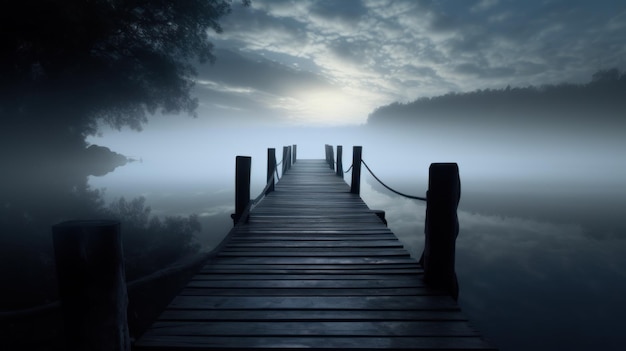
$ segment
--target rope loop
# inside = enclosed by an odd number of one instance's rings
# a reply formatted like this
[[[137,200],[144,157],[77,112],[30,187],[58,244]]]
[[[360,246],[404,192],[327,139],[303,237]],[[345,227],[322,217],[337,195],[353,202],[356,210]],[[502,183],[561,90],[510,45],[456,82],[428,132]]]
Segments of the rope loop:
[[[361,161],[366,168],[373,177],[383,186],[392,192],[403,197],[418,200],[425,201],[428,200],[424,197],[413,196],[411,195],[405,194],[391,188],[381,181],[371,170],[365,162],[366,161],[362,160]]]

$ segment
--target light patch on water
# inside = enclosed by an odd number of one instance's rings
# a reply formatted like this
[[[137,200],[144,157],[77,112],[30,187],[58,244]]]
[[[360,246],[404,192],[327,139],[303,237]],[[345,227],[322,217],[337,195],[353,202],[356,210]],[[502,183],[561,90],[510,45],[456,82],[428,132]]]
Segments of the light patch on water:
[[[199,213],[198,215],[201,217],[209,217],[218,215],[229,214],[233,212],[234,208],[233,206],[227,205],[220,205],[218,206],[214,206],[202,209]]]

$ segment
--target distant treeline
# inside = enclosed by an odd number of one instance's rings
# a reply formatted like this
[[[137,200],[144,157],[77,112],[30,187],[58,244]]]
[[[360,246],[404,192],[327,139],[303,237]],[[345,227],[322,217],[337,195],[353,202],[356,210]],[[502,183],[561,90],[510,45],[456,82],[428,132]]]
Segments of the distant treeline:
[[[520,87],[507,87],[503,89],[487,89],[461,93],[452,92],[441,96],[420,98],[412,102],[406,103],[397,102],[378,108],[368,116],[368,126],[387,127],[414,125],[429,126],[442,126],[451,123],[477,127],[502,124],[524,126],[533,125],[564,127],[578,123],[589,125],[623,124],[626,119],[623,114],[626,109],[626,73],[615,68],[595,72],[590,82],[583,84],[564,83],[556,85],[551,85]]]

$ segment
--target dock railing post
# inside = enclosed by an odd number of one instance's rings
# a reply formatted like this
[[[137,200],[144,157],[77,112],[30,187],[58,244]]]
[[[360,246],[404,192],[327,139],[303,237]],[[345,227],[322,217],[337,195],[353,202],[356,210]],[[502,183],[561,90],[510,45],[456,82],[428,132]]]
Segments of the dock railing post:
[[[63,222],[53,226],[52,230],[60,299],[61,302],[66,344],[64,350],[75,351],[89,350],[130,351],[130,341],[127,316],[128,296],[127,292],[120,226],[120,222],[113,220],[82,220]]]
[[[251,163],[251,157],[245,156],[237,156],[236,159],[235,203],[235,212],[232,216],[235,225],[240,219],[240,218],[250,201],[250,185]]]
[[[275,150],[274,148],[268,148],[267,151],[267,182],[271,182],[271,184],[266,192],[266,195],[275,190],[275,179],[274,177],[276,165]]]
[[[351,193],[356,194],[360,194],[360,186],[361,168],[362,150],[362,146],[354,146],[353,149],[352,175],[351,188]]]
[[[424,270],[424,279],[426,283],[433,287],[447,290],[456,300],[458,297],[458,285],[455,270],[455,244],[459,229],[457,210],[460,197],[460,182],[458,166],[456,163],[432,163],[429,169],[429,184],[428,188],[425,227],[425,242],[423,262]]]
[[[337,148],[337,160],[336,175],[342,177],[343,179],[343,170],[342,151],[342,145],[338,145]]]
[[[329,161],[329,145],[327,144],[325,144],[325,159],[327,164],[331,163]]]
[[[330,162],[329,163],[330,169],[334,170],[335,168],[335,162],[334,149],[332,145],[329,145],[329,150],[330,154],[329,159]]]
[[[288,168],[287,166],[288,148],[287,146],[283,146],[283,150],[282,165],[282,174],[283,176],[286,172]]]
[[[292,165],[292,147],[290,144],[288,147],[288,152],[287,159],[288,169],[290,169]]]
[[[297,145],[295,144],[293,144],[293,162],[295,165],[297,158]]]

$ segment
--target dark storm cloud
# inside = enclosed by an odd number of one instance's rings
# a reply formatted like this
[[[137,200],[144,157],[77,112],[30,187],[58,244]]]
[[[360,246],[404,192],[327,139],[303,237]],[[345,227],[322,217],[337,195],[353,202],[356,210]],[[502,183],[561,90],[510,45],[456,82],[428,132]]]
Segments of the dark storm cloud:
[[[286,39],[295,43],[305,43],[307,39],[306,29],[301,21],[291,17],[283,17],[279,19],[264,10],[241,8],[233,15],[227,18],[222,22],[225,29],[224,35],[234,42],[234,46],[259,49],[265,46],[271,47],[273,42],[281,38]],[[277,7],[284,3],[288,7],[288,1],[276,1],[271,3],[273,6]],[[217,36],[216,40],[222,39]],[[264,3],[254,5],[264,5]]]
[[[272,123],[276,123],[286,116],[286,112],[278,109],[273,109],[267,106],[266,101],[274,97],[257,91],[246,89],[239,89],[235,88],[227,89],[222,85],[208,81],[199,83],[195,86],[195,93],[200,101],[198,108],[198,115],[203,116],[208,116],[211,121],[212,125],[237,125],[243,122],[248,126]]]
[[[470,63],[464,63],[456,66],[454,70],[458,73],[471,76],[475,76],[484,78],[499,77],[505,77],[510,76],[516,72],[515,68],[509,67],[486,67]]]
[[[202,66],[199,76],[199,81],[206,80],[222,84],[227,87],[249,88],[277,95],[290,95],[296,90],[305,88],[322,89],[332,89],[331,85],[321,76],[264,58],[263,55],[239,53],[228,50],[216,50],[217,59],[214,65],[208,66]]]
[[[360,0],[344,0],[342,1],[326,0],[312,2],[310,9],[312,15],[319,16],[331,20],[336,20],[345,22],[349,24],[356,24],[363,16],[367,15],[367,9],[365,8]]]
[[[335,40],[328,44],[329,53],[334,55],[344,61],[352,63],[356,65],[364,65],[371,57],[367,52],[371,50],[369,46],[361,40],[353,40],[345,38],[341,38],[336,40]]]
[[[483,10],[471,11],[477,7],[470,2],[465,3],[469,10],[463,9],[463,5],[453,8],[440,8],[432,12],[433,19],[429,24],[434,31],[443,31],[453,36],[442,44],[450,54],[457,55],[464,64],[472,63],[479,66],[475,71],[482,78],[500,78],[505,76],[496,75],[487,67],[508,66],[509,80],[514,81],[516,76],[533,75],[530,71],[517,71],[513,69],[525,61],[534,62],[545,69],[540,73],[551,72],[544,78],[560,77],[561,81],[572,80],[580,80],[579,70],[595,68],[604,68],[610,64],[616,65],[624,63],[625,48],[620,39],[624,37],[624,7],[607,1],[599,3],[564,1],[528,2],[494,1],[482,1],[478,4],[491,4]]]

